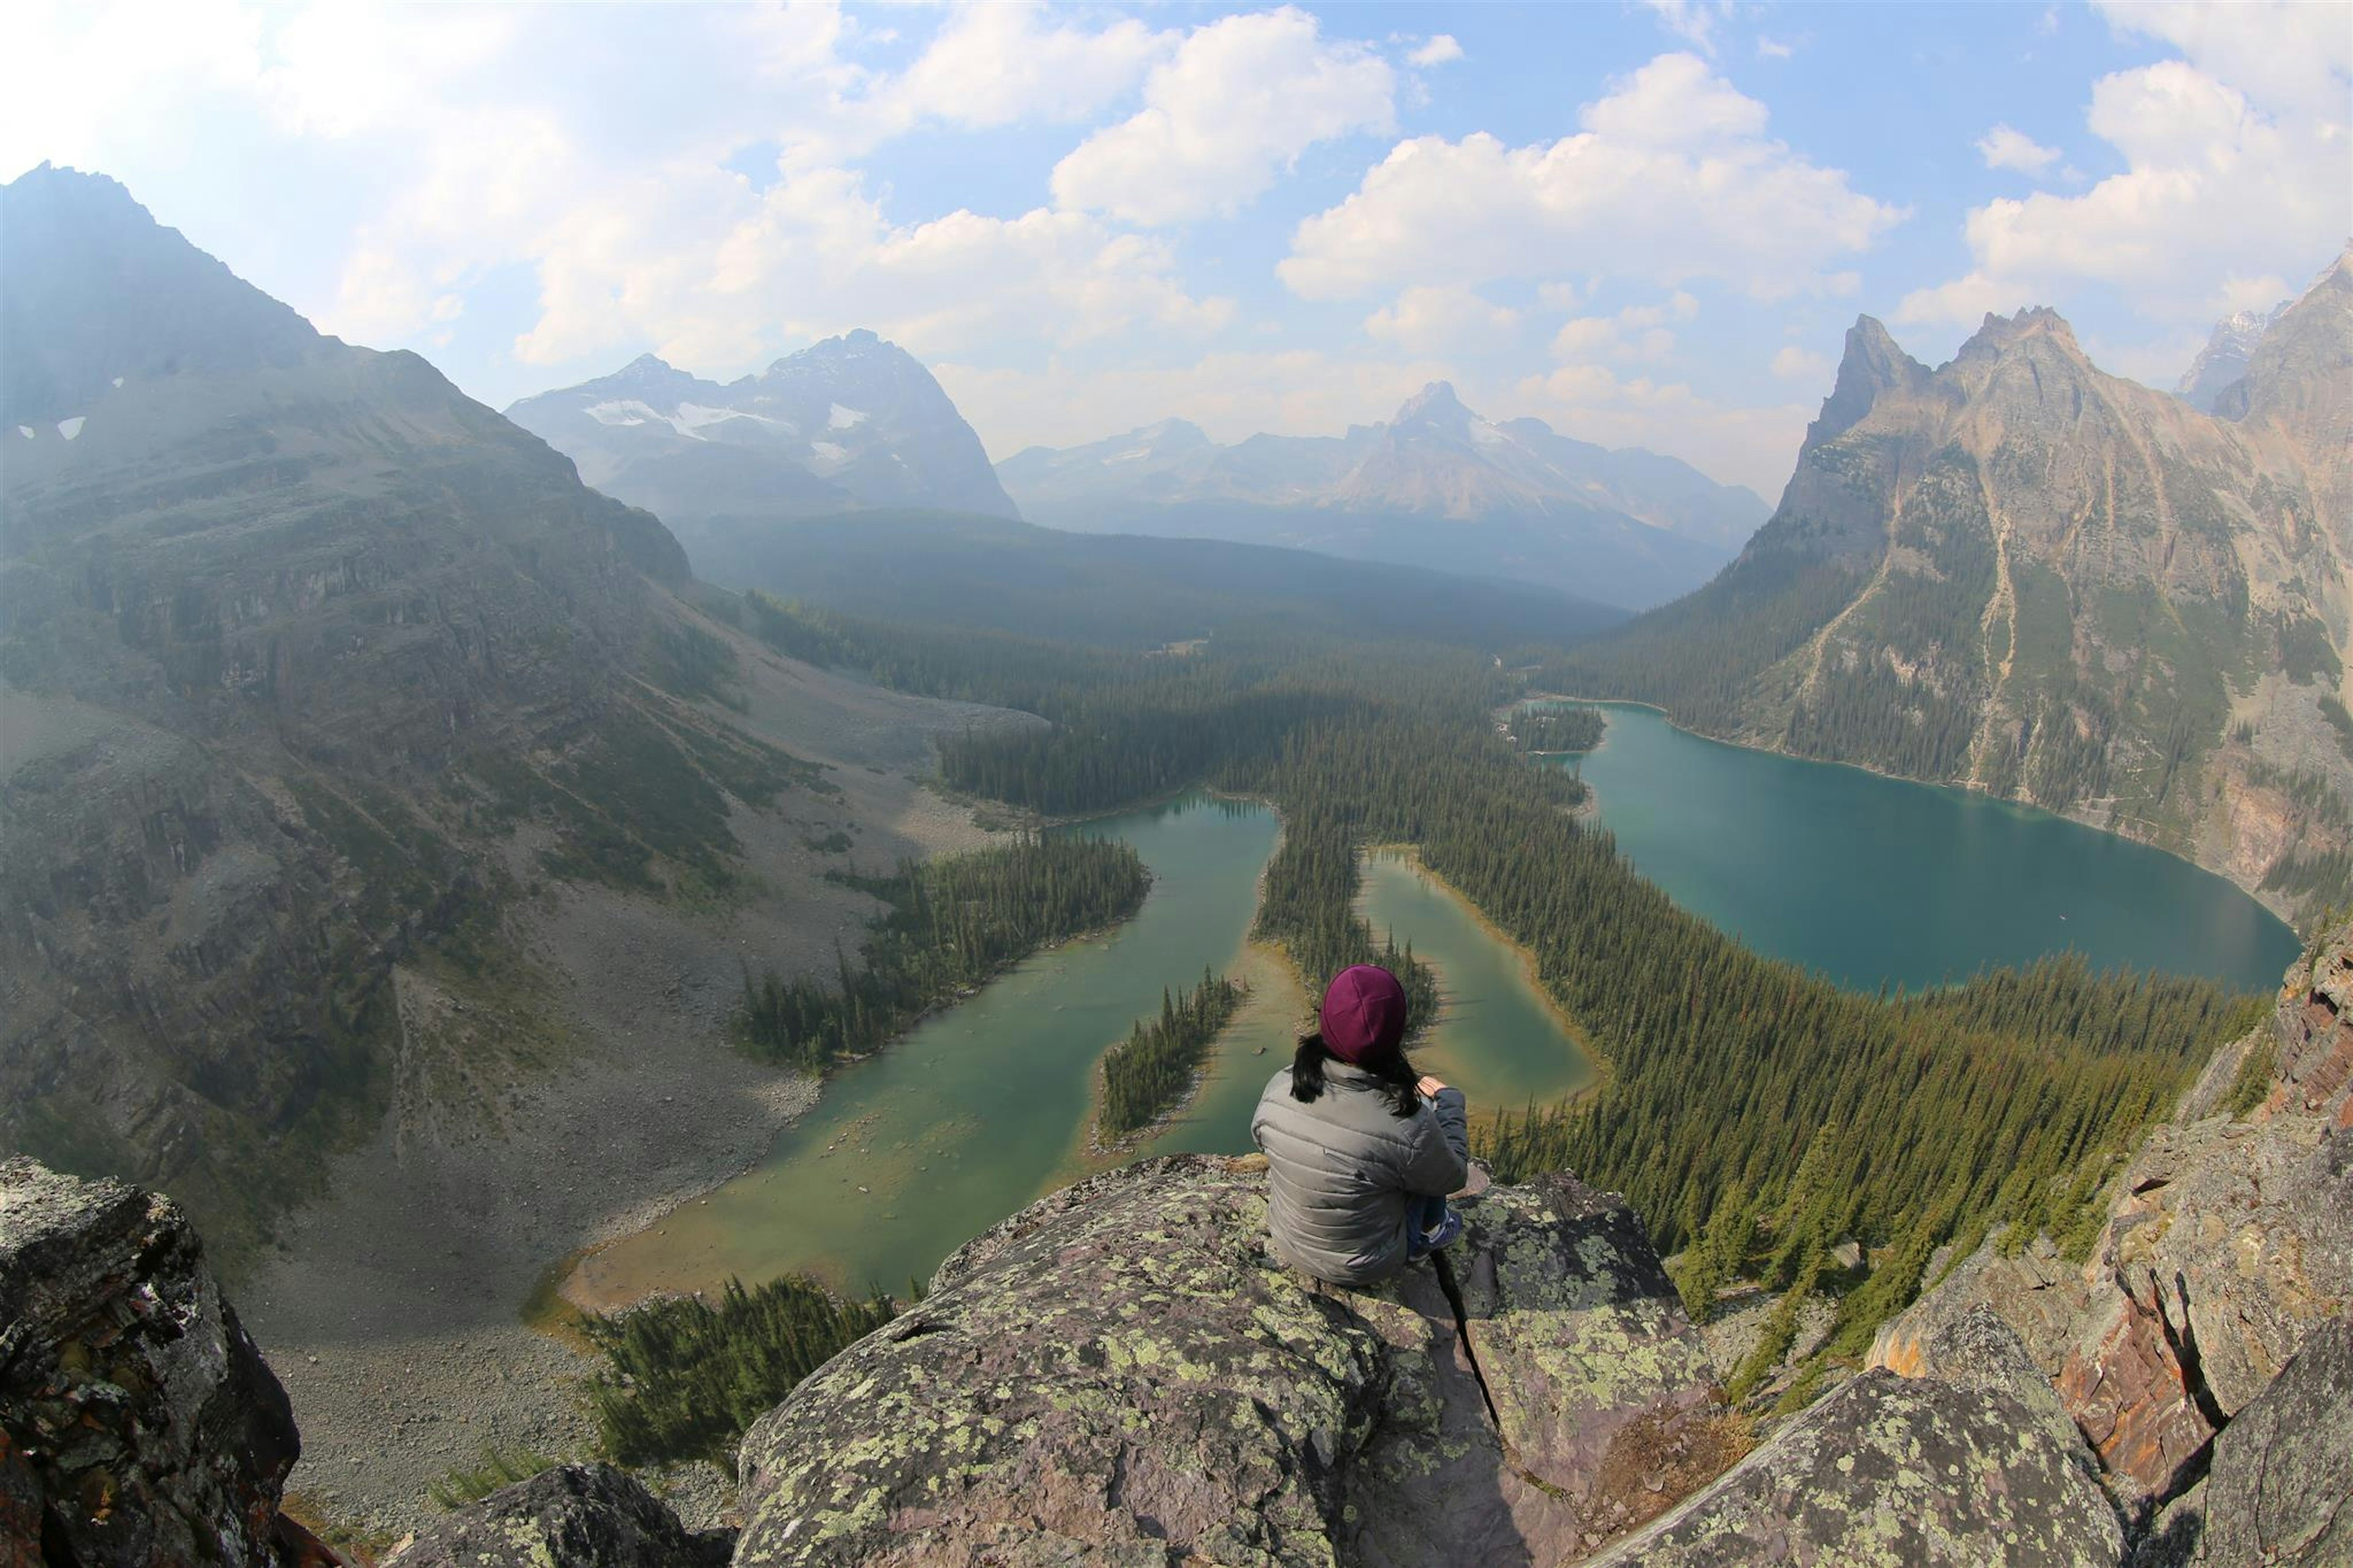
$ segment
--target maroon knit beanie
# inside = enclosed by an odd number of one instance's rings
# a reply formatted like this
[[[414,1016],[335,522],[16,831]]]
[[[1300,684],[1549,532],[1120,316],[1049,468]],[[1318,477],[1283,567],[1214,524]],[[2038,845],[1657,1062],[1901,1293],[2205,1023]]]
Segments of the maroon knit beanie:
[[[1408,1004],[1403,988],[1390,972],[1372,964],[1357,964],[1341,971],[1330,983],[1319,1010],[1322,1040],[1332,1054],[1353,1065],[1392,1053],[1400,1044],[1406,1032]]]

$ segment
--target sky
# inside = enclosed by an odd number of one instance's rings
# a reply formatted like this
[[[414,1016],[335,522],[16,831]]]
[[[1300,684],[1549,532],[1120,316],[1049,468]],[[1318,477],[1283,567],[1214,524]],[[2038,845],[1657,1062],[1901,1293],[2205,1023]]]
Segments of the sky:
[[[15,0],[0,78],[0,180],[47,161],[116,176],[164,223],[346,341],[420,353],[492,406],[612,371],[644,352],[721,380],[850,328],[871,327],[927,362],[997,458],[1187,416],[1218,437],[1326,434],[1380,419],[1435,378],[1493,419],[1533,415],[1577,437],[1672,453],[1717,478],[1777,496],[1858,312],[1879,316],[1916,358],[1945,361],[1989,312],[2055,305],[2103,368],[2169,387],[2221,316],[2297,293],[2353,236],[2353,5],[1778,5],[1739,0],[1245,7],[844,5],[368,5]]]

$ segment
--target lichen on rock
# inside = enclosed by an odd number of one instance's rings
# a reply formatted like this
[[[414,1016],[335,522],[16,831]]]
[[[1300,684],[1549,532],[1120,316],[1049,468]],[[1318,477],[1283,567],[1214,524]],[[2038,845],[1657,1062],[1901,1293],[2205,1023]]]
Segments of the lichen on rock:
[[[724,1568],[734,1539],[730,1531],[691,1532],[683,1528],[670,1510],[628,1473],[607,1464],[559,1466],[501,1489],[455,1512],[386,1559],[385,1568]]]
[[[1952,1325],[1926,1345],[1922,1376],[1908,1379],[1883,1367],[1858,1376],[1788,1423],[1730,1472],[1651,1526],[1593,1560],[1594,1568],[1730,1568],[1751,1563],[1831,1563],[1909,1568],[1975,1568],[1996,1563],[2037,1568],[2114,1568],[2124,1560],[2124,1531],[2074,1428],[2013,1332],[1982,1310]]]
[[[741,1455],[748,1516],[739,1564],[1169,1563],[1293,1564],[1558,1562],[1673,1499],[1635,1484],[1641,1505],[1596,1484],[1619,1437],[1667,1454],[1686,1427],[1711,1432],[1713,1371],[1639,1224],[1621,1201],[1564,1176],[1490,1193],[1451,1255],[1463,1316],[1428,1264],[1372,1292],[1322,1286],[1277,1264],[1266,1248],[1264,1182],[1251,1162],[1189,1156],[1144,1162],[1057,1193],[967,1246],[941,1268],[926,1301],[824,1366],[747,1436]]]

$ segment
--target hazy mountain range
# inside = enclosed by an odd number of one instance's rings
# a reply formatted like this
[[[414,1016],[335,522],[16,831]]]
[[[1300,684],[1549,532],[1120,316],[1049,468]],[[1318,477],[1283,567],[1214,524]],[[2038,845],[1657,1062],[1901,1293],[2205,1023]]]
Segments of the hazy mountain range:
[[[2047,309],[1988,319],[1953,361],[1933,371],[1906,355],[1875,320],[1862,317],[1779,508],[1732,566],[1700,593],[1637,620],[1575,656],[1557,678],[1590,691],[1645,698],[1709,733],[1971,786],[2059,810],[2187,853],[2292,910],[2327,906],[2353,889],[2353,723],[2345,659],[2353,616],[2353,268],[2345,256],[2245,345],[2244,374],[2211,392],[2217,416],[2093,366],[2065,322]]]
[[[925,367],[902,350],[863,330],[818,343],[731,384],[699,379],[648,354],[612,375],[520,401],[507,414],[574,458],[587,484],[662,516],[704,573],[733,581],[777,524],[871,509],[1018,516],[1055,529],[1230,540],[1542,584],[1580,598],[1628,607],[1651,605],[1696,585],[1729,560],[1770,510],[1752,490],[1718,484],[1683,462],[1641,451],[1616,451],[1562,437],[1535,418],[1492,423],[1465,408],[1443,382],[1411,398],[1392,421],[1324,438],[1260,435],[1228,447],[1177,419],[1072,449],[1029,448],[991,469],[977,437]]]
[[[1327,437],[1262,435],[1221,446],[1190,423],[1173,419],[1078,448],[1029,448],[998,464],[998,475],[1029,521],[1074,530],[1211,537],[1298,547],[1388,562],[1543,583],[1601,602],[1640,608],[1694,587],[1734,553],[1771,510],[1754,491],[1717,483],[1684,463],[1644,451],[1615,451],[1560,436],[1533,417],[1492,423],[1462,405],[1449,383],[1434,383],[1406,403],[1393,420]]]

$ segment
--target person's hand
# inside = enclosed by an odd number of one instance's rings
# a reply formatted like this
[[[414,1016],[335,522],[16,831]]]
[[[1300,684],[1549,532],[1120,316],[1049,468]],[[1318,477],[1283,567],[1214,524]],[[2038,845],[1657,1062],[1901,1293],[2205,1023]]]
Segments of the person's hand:
[[[1419,1079],[1417,1086],[1418,1093],[1426,1098],[1434,1099],[1439,1093],[1450,1087],[1434,1076],[1425,1075]]]

